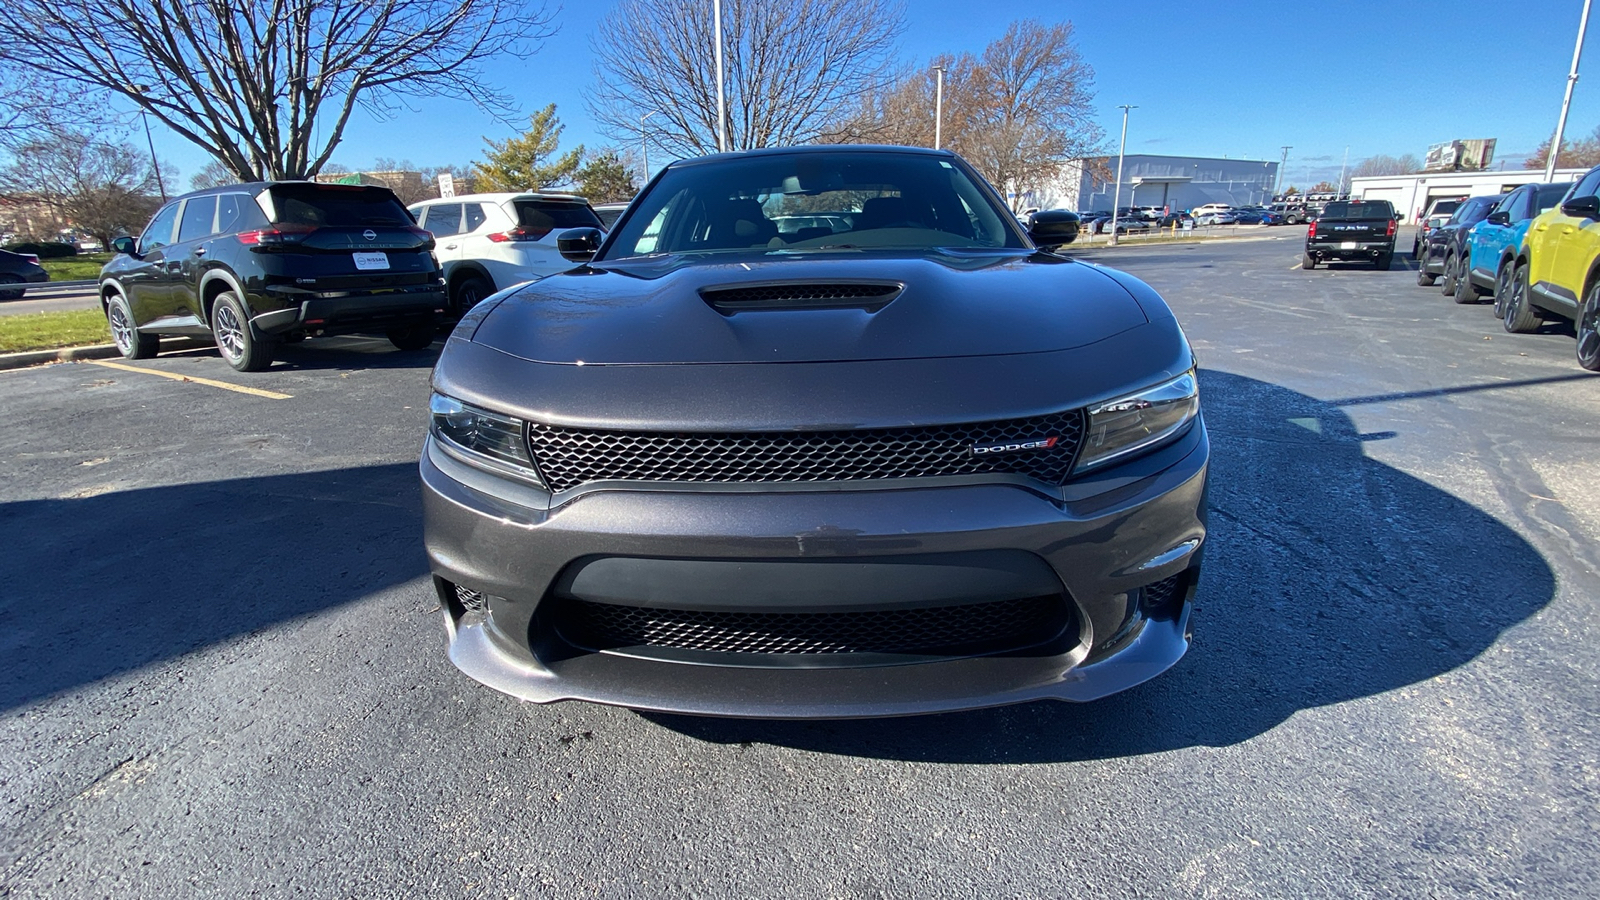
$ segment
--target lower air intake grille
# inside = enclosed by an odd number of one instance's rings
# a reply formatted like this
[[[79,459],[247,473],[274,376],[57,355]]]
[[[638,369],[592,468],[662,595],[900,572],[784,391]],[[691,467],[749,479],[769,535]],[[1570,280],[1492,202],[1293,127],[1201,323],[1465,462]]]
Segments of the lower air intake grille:
[[[561,630],[568,642],[593,650],[642,646],[711,652],[758,654],[821,654],[876,653],[931,655],[980,652],[1000,652],[1039,644],[1058,635],[1067,623],[1066,605],[1059,595],[951,606],[840,612],[726,612],[636,607],[577,600],[564,601]]]
[[[600,480],[743,483],[840,481],[999,473],[1027,475],[1051,484],[1060,484],[1069,473],[1083,434],[1082,412],[1074,410],[1031,418],[940,426],[813,432],[689,433],[609,431],[560,427],[530,422],[529,437],[534,458],[551,489],[557,491]],[[1036,442],[1056,438],[1049,446],[977,454],[975,447],[990,449],[1012,442]]]

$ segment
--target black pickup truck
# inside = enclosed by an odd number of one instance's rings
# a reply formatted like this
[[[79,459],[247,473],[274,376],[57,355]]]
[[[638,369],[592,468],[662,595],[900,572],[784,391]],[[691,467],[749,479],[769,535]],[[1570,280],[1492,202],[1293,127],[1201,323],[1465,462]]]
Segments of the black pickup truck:
[[[1305,245],[1302,269],[1314,269],[1318,263],[1334,260],[1355,261],[1372,261],[1379,270],[1388,270],[1393,256],[1398,222],[1393,205],[1387,200],[1331,201],[1309,228]]]

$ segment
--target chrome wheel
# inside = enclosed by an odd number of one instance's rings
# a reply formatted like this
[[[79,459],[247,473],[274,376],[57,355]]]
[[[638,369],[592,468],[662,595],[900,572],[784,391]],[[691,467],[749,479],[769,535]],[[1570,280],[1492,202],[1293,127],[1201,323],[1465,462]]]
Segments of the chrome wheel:
[[[112,303],[107,310],[108,323],[114,342],[118,349],[124,356],[128,356],[133,344],[133,327],[120,303]]]
[[[243,327],[231,305],[227,304],[219,304],[215,310],[213,328],[217,346],[223,355],[231,361],[241,359],[245,349],[245,338],[243,332]]]

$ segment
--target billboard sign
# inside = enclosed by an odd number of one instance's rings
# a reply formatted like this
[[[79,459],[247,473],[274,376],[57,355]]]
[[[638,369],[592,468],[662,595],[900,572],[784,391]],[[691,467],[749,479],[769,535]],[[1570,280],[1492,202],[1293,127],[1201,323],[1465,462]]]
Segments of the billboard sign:
[[[1492,162],[1496,139],[1467,139],[1434,144],[1429,147],[1424,166],[1425,172],[1452,171],[1475,171],[1487,169]]]

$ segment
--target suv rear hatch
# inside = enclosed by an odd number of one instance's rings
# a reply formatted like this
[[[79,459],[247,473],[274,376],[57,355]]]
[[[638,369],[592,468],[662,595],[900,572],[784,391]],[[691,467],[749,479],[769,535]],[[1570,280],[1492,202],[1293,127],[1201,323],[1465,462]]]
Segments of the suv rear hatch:
[[[389,189],[376,186],[291,183],[275,185],[258,198],[272,221],[270,227],[239,233],[239,240],[265,256],[262,267],[283,277],[277,279],[322,289],[355,290],[430,283],[437,277],[431,235],[416,226],[408,213]]]
[[[555,241],[551,234],[557,235],[568,228],[589,227],[604,229],[604,225],[586,200],[579,198],[545,197],[530,197],[511,200],[512,213],[518,225],[506,235],[513,240],[544,240],[549,237],[547,243]]]

